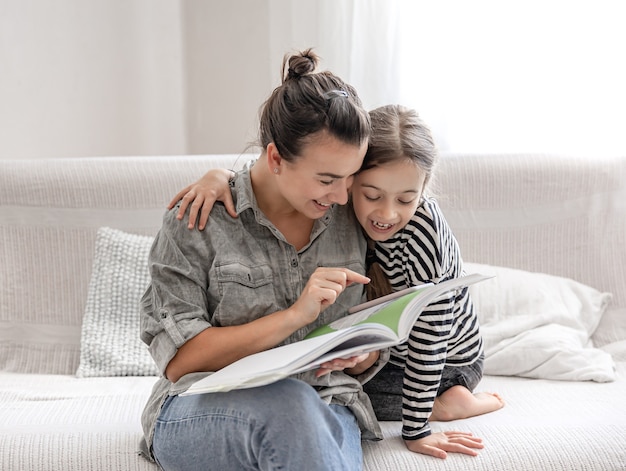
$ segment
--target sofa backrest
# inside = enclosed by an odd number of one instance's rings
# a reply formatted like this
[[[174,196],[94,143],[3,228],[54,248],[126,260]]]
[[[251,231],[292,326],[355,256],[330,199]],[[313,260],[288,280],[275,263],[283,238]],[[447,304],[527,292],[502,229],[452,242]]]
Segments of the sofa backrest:
[[[73,374],[79,365],[81,328],[94,256],[96,233],[99,227],[106,226],[138,234],[154,235],[158,230],[168,202],[182,188],[193,182],[212,166],[231,168],[242,165],[247,157],[223,156],[123,157],[105,158],[22,160],[0,160],[0,370],[21,372]]]
[[[509,267],[570,278],[613,295],[613,299],[593,340],[599,345],[618,340],[626,340],[626,156],[584,158],[580,157],[535,154],[519,155],[448,155],[441,159],[434,187],[446,216],[459,242],[465,261]]]
[[[222,155],[214,156],[129,157],[76,159],[0,160],[0,370],[22,372],[74,374],[79,364],[81,326],[93,261],[96,232],[99,227],[107,226],[138,234],[155,234],[160,226],[165,207],[174,194],[212,167],[239,168],[250,156]],[[542,155],[443,155],[433,188],[458,239],[466,261],[511,267],[568,277],[614,294],[612,311],[626,319],[626,158],[581,159]]]
[[[533,154],[529,155],[490,155],[484,156],[450,155],[442,160],[437,174],[440,178],[435,184],[435,191],[440,191],[440,203],[460,243],[465,260],[549,273],[574,279],[615,295],[614,304],[626,307],[626,157],[584,159],[572,157]]]

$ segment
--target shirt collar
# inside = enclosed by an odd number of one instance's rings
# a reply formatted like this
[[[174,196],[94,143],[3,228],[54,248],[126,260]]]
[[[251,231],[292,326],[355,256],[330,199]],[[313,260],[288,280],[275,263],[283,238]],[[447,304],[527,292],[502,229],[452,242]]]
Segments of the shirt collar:
[[[234,188],[234,192],[235,206],[237,215],[241,215],[244,211],[249,210],[253,212],[258,223],[271,227],[275,229],[275,227],[267,218],[259,208],[252,187],[249,167],[238,172],[230,182],[230,186]],[[331,223],[337,212],[336,204],[333,204],[324,216],[314,222],[310,240],[311,242],[323,232]]]

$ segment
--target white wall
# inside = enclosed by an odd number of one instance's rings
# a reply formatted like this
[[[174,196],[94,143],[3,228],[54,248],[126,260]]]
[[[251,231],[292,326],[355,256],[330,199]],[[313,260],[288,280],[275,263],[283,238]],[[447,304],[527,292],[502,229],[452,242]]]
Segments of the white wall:
[[[284,0],[0,0],[0,158],[31,158],[169,154],[236,153],[244,151],[257,137],[259,108],[280,79],[281,60],[285,52],[314,45],[317,34],[317,24],[306,19],[317,14],[311,2]],[[306,27],[291,31],[294,17],[305,20]]]
[[[130,154],[181,153],[186,151],[184,127],[184,71],[182,65],[181,5],[179,1],[153,0],[0,0],[0,158],[65,157]]]
[[[271,91],[273,79],[279,80],[279,59],[271,60],[269,50],[270,39],[267,1],[251,0],[208,1],[204,0],[183,0],[184,40],[186,80],[186,125],[187,151],[193,154],[216,153],[237,153],[245,151],[247,145],[257,138],[258,110]],[[273,66],[272,75],[269,64]]]
[[[398,101],[419,109],[434,132],[442,151],[570,151],[572,149],[594,154],[601,145],[624,153],[626,135],[623,131],[626,69],[620,55],[625,31],[620,27],[616,4],[586,0],[576,9],[570,4],[544,9],[543,2],[525,3],[516,7],[526,13],[516,35],[504,20],[514,16],[509,7],[498,7],[497,21],[485,13],[484,23],[495,29],[497,40],[493,45],[484,25],[482,36],[472,32],[484,11],[495,15],[494,6],[454,10],[458,23],[466,28],[460,38],[457,27],[450,26],[452,16],[447,7],[398,0],[0,0],[0,158],[80,156],[238,153],[257,137],[258,109],[279,81],[283,53],[314,46],[322,58],[322,64],[357,87],[366,107]],[[419,17],[423,23],[417,31],[426,35],[416,42],[402,40],[409,58],[419,52],[414,60],[399,61],[402,49],[381,12],[392,14],[391,4],[411,20]],[[412,99],[402,87],[385,85],[396,80],[390,76],[393,65],[422,67],[419,70],[399,73],[415,96]],[[510,124],[522,109],[531,114],[523,126]],[[544,25],[543,39],[531,28],[533,34],[525,34],[532,22]],[[488,51],[501,44],[506,53],[495,58]],[[555,89],[544,99],[546,83]],[[412,4],[419,11],[407,14],[405,9]],[[485,108],[487,120],[474,113]],[[486,71],[486,66],[496,67],[498,74]],[[385,64],[370,72],[371,63]],[[471,49],[471,56],[459,44]],[[484,87],[474,94],[477,84]]]

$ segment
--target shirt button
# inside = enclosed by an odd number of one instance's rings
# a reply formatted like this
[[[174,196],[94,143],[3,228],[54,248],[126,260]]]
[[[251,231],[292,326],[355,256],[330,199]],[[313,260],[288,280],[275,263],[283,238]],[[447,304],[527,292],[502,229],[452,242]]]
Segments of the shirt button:
[[[291,267],[296,268],[298,266],[298,262],[295,258],[291,260]]]

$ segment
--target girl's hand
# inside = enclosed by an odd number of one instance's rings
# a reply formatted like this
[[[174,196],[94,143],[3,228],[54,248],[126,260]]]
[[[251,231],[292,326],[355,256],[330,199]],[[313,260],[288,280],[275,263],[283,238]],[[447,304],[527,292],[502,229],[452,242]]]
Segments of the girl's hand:
[[[322,364],[316,371],[314,376],[319,377],[334,371],[344,371],[348,374],[354,376],[361,374],[368,369],[378,360],[380,352],[375,350],[374,352],[366,353],[345,359],[341,358],[331,360]]]
[[[447,458],[447,452],[454,452],[475,456],[479,453],[475,449],[482,449],[484,446],[481,439],[474,436],[470,433],[454,431],[447,431],[432,434],[426,437],[416,440],[405,440],[406,445],[411,451],[443,459]]]
[[[229,185],[229,180],[234,173],[226,169],[211,169],[196,182],[183,189],[172,199],[168,205],[168,209],[172,209],[180,199],[181,203],[177,215],[177,219],[182,220],[188,207],[190,208],[188,228],[193,229],[198,220],[198,230],[204,230],[211,210],[216,201],[223,202],[228,213],[233,217],[237,217]]]

